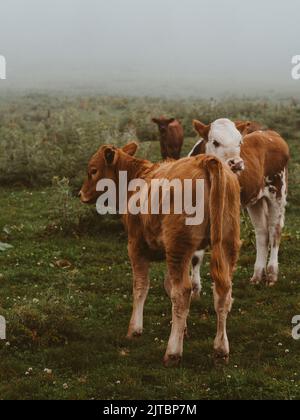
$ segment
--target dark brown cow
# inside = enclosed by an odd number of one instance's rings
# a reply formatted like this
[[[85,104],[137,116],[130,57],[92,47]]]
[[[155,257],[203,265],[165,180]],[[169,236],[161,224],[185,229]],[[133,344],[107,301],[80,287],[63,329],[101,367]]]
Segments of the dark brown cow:
[[[174,207],[170,214],[152,214],[150,207],[148,214],[132,215],[129,209],[123,217],[123,221],[128,233],[128,249],[133,272],[133,311],[128,332],[128,338],[140,336],[143,331],[143,311],[150,285],[148,273],[150,262],[162,255],[166,258],[168,271],[166,278],[165,287],[172,301],[172,329],[164,361],[166,366],[178,364],[183,354],[183,343],[192,292],[192,284],[189,271],[193,255],[200,245],[205,247],[211,244],[212,249],[211,274],[214,284],[215,307],[218,317],[218,330],[214,345],[216,356],[227,357],[229,353],[229,345],[226,329],[226,320],[232,304],[232,278],[240,248],[240,187],[235,175],[215,157],[199,156],[195,158],[186,158],[177,162],[169,161],[159,164],[153,164],[148,161],[134,158],[138,146],[134,142],[121,149],[111,146],[102,146],[90,161],[88,169],[88,177],[83,186],[80,195],[83,203],[94,203],[102,194],[96,191],[99,181],[105,179],[113,180],[118,189],[120,173],[127,172],[128,186],[134,180],[139,179],[146,183],[148,191],[153,192],[152,181],[157,180],[179,181],[192,180],[192,190],[195,194],[195,185],[198,180],[204,180],[205,185],[202,203],[204,207],[204,223],[193,226],[186,226],[186,214],[175,214]],[[130,209],[130,202],[134,193],[126,200],[125,207]],[[148,197],[148,193],[143,197]]]
[[[274,286],[278,280],[279,268],[278,256],[282,231],[285,221],[285,211],[287,202],[288,182],[288,164],[290,156],[288,145],[280,135],[273,131],[257,131],[247,134],[253,125],[251,122],[238,122],[234,124],[228,120],[219,120],[209,126],[194,120],[194,126],[201,138],[190,154],[192,156],[208,153],[218,157],[229,164],[233,170],[239,173],[239,180],[241,188],[241,198],[242,206],[247,209],[255,229],[256,239],[257,255],[254,272],[251,282],[256,285],[266,279],[267,285]],[[199,293],[201,289],[201,280],[199,272],[204,255],[204,250],[200,250],[195,256],[193,260],[194,271],[193,278],[195,293]],[[235,158],[239,153],[242,160],[234,165]],[[237,130],[245,136],[239,138]],[[268,264],[269,251],[270,259]]]
[[[168,158],[177,160],[180,159],[182,146],[184,141],[184,133],[183,128],[180,122],[173,118],[172,119],[168,119],[164,117],[159,118],[153,118],[152,121],[158,125],[160,136],[161,155],[163,160],[165,160]]]

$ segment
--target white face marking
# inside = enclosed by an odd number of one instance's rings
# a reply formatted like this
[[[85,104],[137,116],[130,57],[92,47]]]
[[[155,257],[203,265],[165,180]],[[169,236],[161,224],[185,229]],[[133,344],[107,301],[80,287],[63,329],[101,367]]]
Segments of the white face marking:
[[[217,157],[228,164],[230,160],[236,163],[243,161],[240,156],[242,140],[243,140],[241,133],[237,129],[234,123],[227,119],[220,119],[212,123],[208,138],[208,142],[206,146],[206,153]]]

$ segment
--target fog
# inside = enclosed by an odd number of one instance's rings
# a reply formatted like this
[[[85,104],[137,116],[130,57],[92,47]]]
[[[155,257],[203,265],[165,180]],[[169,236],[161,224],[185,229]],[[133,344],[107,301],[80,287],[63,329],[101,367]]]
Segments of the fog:
[[[299,0],[252,0],[247,2],[239,0],[34,0],[1,0],[0,11],[0,53],[7,59],[7,81],[0,81],[0,92],[6,89],[29,89],[89,91],[98,93],[164,95],[297,94],[300,90],[300,83],[291,79],[292,56],[300,53]]]

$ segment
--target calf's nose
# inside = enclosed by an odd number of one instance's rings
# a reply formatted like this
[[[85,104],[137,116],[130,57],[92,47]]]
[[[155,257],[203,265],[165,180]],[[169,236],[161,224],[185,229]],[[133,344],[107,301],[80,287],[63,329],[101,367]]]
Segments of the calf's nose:
[[[81,190],[78,194],[78,196],[80,200],[82,203],[86,203],[87,202],[86,197],[85,197],[83,192]]]
[[[227,162],[229,166],[233,172],[240,172],[244,170],[245,168],[245,164],[243,160],[241,159],[237,159],[231,159]]]

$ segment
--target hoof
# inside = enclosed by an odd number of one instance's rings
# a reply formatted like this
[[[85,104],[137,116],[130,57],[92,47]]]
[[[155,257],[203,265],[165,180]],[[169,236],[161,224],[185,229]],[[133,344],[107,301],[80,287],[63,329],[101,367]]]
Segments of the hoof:
[[[222,340],[221,342],[218,340],[216,340],[214,347],[214,355],[215,359],[224,360],[228,360],[229,358],[230,351],[229,344],[228,340]]]
[[[276,284],[278,280],[278,274],[276,270],[272,267],[269,267],[267,273],[266,281],[266,285],[269,287],[274,287]]]
[[[271,288],[275,286],[277,283],[277,278],[275,281],[272,277],[271,279],[268,278],[266,283],[267,287]]]
[[[202,289],[197,286],[195,286],[194,288],[193,286],[192,293],[192,300],[196,300],[200,299],[201,295],[201,293]]]
[[[258,285],[262,283],[262,279],[260,279],[256,277],[255,277],[251,279],[250,282],[251,285]]]
[[[250,281],[250,284],[254,285],[258,285],[262,283],[263,283],[266,278],[266,274],[265,270],[260,273],[260,274],[258,273],[254,274]]]
[[[219,360],[225,359],[229,359],[229,352],[222,349],[215,349],[214,352],[214,358],[217,359],[221,359]]]
[[[143,332],[142,330],[136,330],[138,331],[129,332],[126,337],[128,340],[132,340],[140,338],[142,336]]]
[[[182,356],[180,355],[166,355],[164,359],[164,366],[167,368],[177,367],[181,364]]]
[[[221,354],[217,352],[214,352],[214,362],[215,366],[227,366],[229,363],[230,357],[229,359],[229,354],[225,356],[224,353],[221,357]]]
[[[258,285],[262,283],[264,279],[264,276],[253,276],[250,281],[250,284],[253,285]]]

